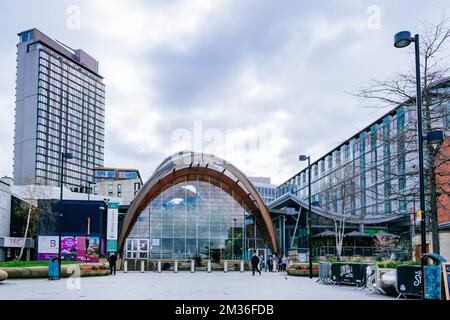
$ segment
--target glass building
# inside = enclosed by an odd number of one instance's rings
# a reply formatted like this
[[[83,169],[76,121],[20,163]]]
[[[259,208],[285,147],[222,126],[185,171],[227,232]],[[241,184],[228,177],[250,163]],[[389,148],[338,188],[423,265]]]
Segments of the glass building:
[[[267,209],[252,184],[229,164],[212,163],[217,159],[210,157],[185,163],[185,159],[198,154],[183,152],[180,156],[165,161],[143,187],[128,210],[122,230],[123,235],[126,239],[124,245],[125,259],[164,259],[175,260],[200,258],[215,261],[248,259],[253,251],[259,249],[269,253],[274,247],[270,235],[274,235],[273,228]]]
[[[362,217],[362,224],[365,217],[394,217],[406,216],[417,211],[419,207],[417,133],[416,135],[417,111],[414,103],[406,103],[392,110],[323,156],[311,163],[311,197],[314,205],[332,214],[346,214],[356,217]],[[450,81],[446,80],[432,87],[428,93],[436,102],[432,105],[429,116],[424,111],[424,120],[431,117],[429,130],[443,130],[448,137],[450,125],[450,105],[448,97],[450,90]],[[308,168],[305,168],[279,186],[277,192],[279,196],[288,193],[292,193],[304,200],[308,200]],[[425,164],[427,167],[427,153],[425,149]]]
[[[126,250],[126,258],[132,258],[169,259],[191,259],[197,256],[207,259],[215,260],[238,259],[244,258],[246,252],[256,247],[265,247],[263,236],[253,221],[252,214],[245,208],[245,204],[239,203],[223,190],[216,186],[199,180],[181,182],[166,189],[142,211],[127,241]]]

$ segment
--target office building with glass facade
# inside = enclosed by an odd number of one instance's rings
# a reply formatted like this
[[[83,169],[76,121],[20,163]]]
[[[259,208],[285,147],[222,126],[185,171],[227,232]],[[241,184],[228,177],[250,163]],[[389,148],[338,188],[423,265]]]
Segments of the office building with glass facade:
[[[312,234],[316,234],[326,230],[334,230],[333,219],[345,219],[347,222],[346,229],[372,233],[389,231],[411,239],[415,226],[419,226],[419,220],[416,214],[419,208],[419,193],[417,135],[417,110],[414,101],[396,107],[318,159],[311,163],[311,196],[313,217]],[[424,111],[424,135],[437,129],[444,132],[444,143],[433,147],[444,155],[447,147],[450,125],[450,80],[446,79],[429,88],[427,96],[431,101],[429,112]],[[309,169],[305,168],[277,187],[277,200],[267,205],[271,211],[276,211],[290,202],[295,203],[294,207],[308,208],[308,181]],[[426,172],[430,164],[439,168],[439,177],[443,174],[448,178],[450,170],[443,173],[448,166],[443,160],[438,164],[429,162],[428,149],[424,148]],[[449,202],[442,182],[438,182],[438,189],[443,190],[438,198],[438,215],[442,210],[441,205]],[[306,238],[304,220],[299,229],[295,229],[295,234],[287,234],[297,239]],[[290,231],[294,231],[292,224]],[[427,197],[427,207],[429,202]]]
[[[19,33],[20,41],[17,46],[17,67],[14,151],[14,184],[19,185],[28,184],[59,185],[62,153],[69,152],[73,154],[73,159],[67,159],[65,166],[65,182],[73,191],[84,192],[94,181],[94,168],[103,166],[104,157],[105,103],[105,87],[102,76],[98,72],[98,62],[82,50],[72,50],[60,43],[51,39],[37,29],[33,29]]]
[[[268,204],[272,201],[276,199],[277,195],[277,185],[272,184],[271,182],[271,178],[269,177],[249,177],[249,179],[255,187],[258,192],[266,205]]]

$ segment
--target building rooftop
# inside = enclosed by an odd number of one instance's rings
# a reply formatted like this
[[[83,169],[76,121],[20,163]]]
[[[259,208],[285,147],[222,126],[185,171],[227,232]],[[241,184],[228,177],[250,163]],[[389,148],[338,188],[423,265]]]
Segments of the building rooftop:
[[[73,62],[87,70],[93,73],[97,76],[103,79],[103,77],[98,74],[98,61],[84,51],[80,49],[72,49],[66,45],[56,40],[52,39],[42,32],[36,28],[35,28],[20,32],[18,34],[21,43],[26,42],[39,42],[43,44],[56,51]]]

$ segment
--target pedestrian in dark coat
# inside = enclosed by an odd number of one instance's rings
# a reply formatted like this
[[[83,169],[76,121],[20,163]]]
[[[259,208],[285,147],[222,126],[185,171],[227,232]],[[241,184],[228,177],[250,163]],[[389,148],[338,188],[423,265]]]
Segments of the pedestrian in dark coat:
[[[108,257],[109,266],[110,270],[110,275],[114,274],[115,276],[116,272],[116,267],[117,257],[115,253],[110,253]]]
[[[268,264],[269,272],[272,272],[273,268],[273,258],[274,257],[270,256],[268,258]]]
[[[261,272],[258,267],[260,260],[255,251],[251,259],[252,269],[252,273],[254,277],[255,274],[255,269],[261,276]]]

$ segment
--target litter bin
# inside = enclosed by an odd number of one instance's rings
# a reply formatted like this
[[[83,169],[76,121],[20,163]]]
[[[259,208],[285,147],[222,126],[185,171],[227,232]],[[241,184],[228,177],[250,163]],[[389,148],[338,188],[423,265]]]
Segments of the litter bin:
[[[443,272],[442,264],[446,262],[446,259],[439,255],[434,253],[428,253],[421,256],[421,266],[424,272],[424,287],[425,291],[424,298],[432,300],[439,300],[444,299],[444,293],[442,289],[442,270]],[[432,261],[432,265],[428,264],[427,258]]]
[[[51,280],[58,280],[60,279],[59,268],[59,264],[58,257],[50,257],[49,261],[48,270],[48,279]]]

